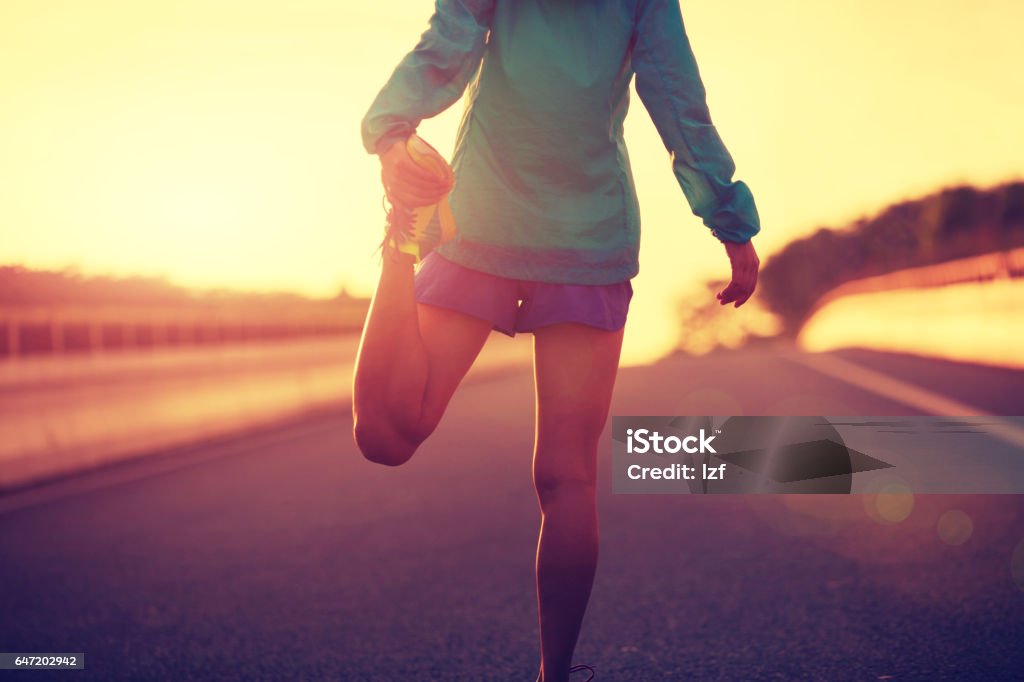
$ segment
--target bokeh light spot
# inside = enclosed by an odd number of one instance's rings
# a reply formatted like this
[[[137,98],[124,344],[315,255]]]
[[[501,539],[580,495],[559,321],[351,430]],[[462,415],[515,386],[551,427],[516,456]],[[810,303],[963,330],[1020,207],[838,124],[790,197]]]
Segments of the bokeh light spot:
[[[938,521],[937,530],[940,539],[948,545],[961,545],[968,541],[973,533],[973,522],[970,516],[960,510],[949,510],[942,514]]]
[[[887,524],[897,524],[907,519],[910,515],[914,507],[914,496],[909,487],[901,481],[888,481],[879,485],[864,495],[864,505],[869,516],[877,522]]]
[[[1011,575],[1018,588],[1024,591],[1024,538],[1016,544],[1011,556]]]

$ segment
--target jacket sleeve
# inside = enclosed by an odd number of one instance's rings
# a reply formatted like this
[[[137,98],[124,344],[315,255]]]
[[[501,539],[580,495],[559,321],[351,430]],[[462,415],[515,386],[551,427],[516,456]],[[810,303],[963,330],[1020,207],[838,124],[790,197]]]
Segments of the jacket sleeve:
[[[670,154],[675,175],[693,211],[720,241],[744,243],[760,231],[759,219],[751,191],[745,183],[733,180],[735,164],[714,126],[706,102],[706,94],[684,26],[678,0],[638,0],[632,60],[636,78],[636,89]]]
[[[422,120],[439,114],[459,99],[478,68],[484,52],[495,0],[437,0],[428,28],[413,51],[404,57],[374,101],[362,122],[362,139],[367,152],[376,153],[397,139],[404,139],[414,132]]]

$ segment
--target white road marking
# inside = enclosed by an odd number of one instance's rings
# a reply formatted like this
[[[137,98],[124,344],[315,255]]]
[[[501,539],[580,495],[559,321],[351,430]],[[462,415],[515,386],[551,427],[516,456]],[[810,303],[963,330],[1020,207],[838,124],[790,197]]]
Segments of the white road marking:
[[[800,353],[783,353],[781,357],[785,359],[874,394],[897,401],[920,410],[930,415],[949,417],[979,416],[987,418],[986,432],[1015,447],[1024,448],[1024,428],[990,413],[881,373],[828,354]]]
[[[272,427],[255,434],[251,433],[240,440],[235,439],[183,445],[168,449],[155,457],[143,455],[116,462],[109,467],[81,472],[21,489],[15,489],[0,496],[0,515],[121,485],[130,484],[216,460],[256,452],[268,447],[276,447],[305,439],[336,428],[336,418],[326,411]]]

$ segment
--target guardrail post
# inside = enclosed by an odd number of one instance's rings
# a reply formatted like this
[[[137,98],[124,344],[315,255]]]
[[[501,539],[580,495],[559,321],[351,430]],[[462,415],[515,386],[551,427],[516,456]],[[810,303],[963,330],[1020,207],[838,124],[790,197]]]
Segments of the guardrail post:
[[[90,354],[97,354],[102,352],[103,348],[102,323],[94,319],[88,325],[88,344]]]
[[[63,354],[64,348],[64,341],[63,326],[58,317],[51,317],[49,327],[51,347],[53,354],[59,355]]]
[[[167,345],[166,325],[151,319],[150,322],[150,333],[151,345],[153,349],[161,348]]]
[[[996,279],[1010,279],[1011,273],[1010,252],[1001,252],[999,256],[998,264],[997,268]]]
[[[7,342],[8,356],[12,359],[17,358],[20,352],[20,330],[17,319],[12,317],[8,320],[7,327]]]

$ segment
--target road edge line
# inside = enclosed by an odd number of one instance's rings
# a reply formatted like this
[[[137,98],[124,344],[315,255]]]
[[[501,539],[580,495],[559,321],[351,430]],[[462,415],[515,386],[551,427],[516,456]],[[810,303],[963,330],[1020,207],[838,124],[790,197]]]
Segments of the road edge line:
[[[993,420],[987,429],[990,434],[1015,447],[1024,449],[1024,428],[1007,421],[999,416],[870,369],[831,355],[812,353],[790,353],[781,354],[782,358],[879,396],[894,400],[932,415],[947,417],[979,416]]]

